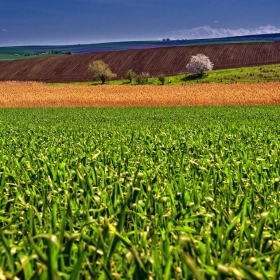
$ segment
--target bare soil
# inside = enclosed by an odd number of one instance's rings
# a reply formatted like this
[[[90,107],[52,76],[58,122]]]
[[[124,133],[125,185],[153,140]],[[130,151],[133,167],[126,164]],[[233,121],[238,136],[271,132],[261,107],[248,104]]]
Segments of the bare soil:
[[[104,60],[117,75],[118,78],[124,78],[127,71],[131,68],[137,74],[144,72],[149,72],[151,76],[156,76],[160,74],[171,75],[187,73],[186,66],[192,55],[202,53],[209,57],[214,64],[214,69],[222,69],[280,63],[280,42],[265,43],[246,43],[224,44],[159,48],[139,50],[129,50],[82,54],[65,56],[38,58],[9,61],[0,62],[0,81],[30,81],[53,82],[69,82],[90,81],[91,77],[87,71],[88,65],[92,61],[100,59]]]

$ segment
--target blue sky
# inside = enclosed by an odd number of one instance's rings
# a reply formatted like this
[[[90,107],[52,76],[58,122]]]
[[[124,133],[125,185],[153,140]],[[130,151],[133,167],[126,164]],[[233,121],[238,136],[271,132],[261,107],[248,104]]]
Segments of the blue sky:
[[[0,0],[0,46],[59,44],[76,44],[136,40],[156,40],[164,38],[181,39],[203,38],[233,36],[252,34],[280,33],[280,0],[202,0],[198,1],[192,0],[50,0],[46,1],[38,0]]]

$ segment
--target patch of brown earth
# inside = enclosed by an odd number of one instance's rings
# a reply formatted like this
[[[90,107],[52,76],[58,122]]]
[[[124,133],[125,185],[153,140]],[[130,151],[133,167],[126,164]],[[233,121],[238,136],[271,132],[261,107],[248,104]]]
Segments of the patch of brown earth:
[[[280,42],[270,42],[268,43],[246,43],[224,44],[159,48],[139,50],[129,50],[82,54],[76,55],[28,59],[0,62],[0,81],[6,81],[10,80],[19,81],[65,82],[84,81],[90,81],[91,77],[87,71],[88,65],[91,61],[102,59],[107,63],[118,78],[125,77],[126,72],[131,68],[137,74],[144,72],[149,72],[151,76],[156,76],[160,74],[171,75],[186,73],[186,65],[190,60],[191,56],[202,53],[209,57],[214,64],[214,69],[221,69],[280,63]]]

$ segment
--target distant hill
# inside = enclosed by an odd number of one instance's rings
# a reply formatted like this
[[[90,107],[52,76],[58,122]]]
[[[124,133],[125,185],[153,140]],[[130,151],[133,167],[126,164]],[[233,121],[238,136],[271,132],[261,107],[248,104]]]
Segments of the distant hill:
[[[192,56],[198,53],[202,53],[209,57],[214,64],[214,69],[220,69],[280,63],[280,42],[267,42],[261,43],[239,43],[217,44],[186,46],[177,46],[161,48],[154,48],[134,50],[125,50],[101,52],[95,52],[82,54],[52,57],[44,57],[0,62],[0,81],[12,80],[25,81],[60,82],[90,81],[90,76],[87,70],[89,63],[95,60],[101,59],[110,65],[113,72],[117,73],[118,78],[125,77],[125,73],[131,68],[138,74],[145,72],[149,72],[151,76],[156,76],[162,73],[166,75],[173,75],[186,73],[186,65]]]
[[[11,60],[31,58],[42,56],[61,56],[69,52],[76,54],[113,51],[125,50],[157,48],[163,47],[184,46],[219,44],[238,43],[261,42],[280,42],[280,34],[264,34],[262,35],[254,35],[219,38],[188,40],[183,39],[181,40],[172,40],[166,39],[159,41],[138,41],[116,42],[93,44],[62,45],[29,46],[4,47],[0,47],[0,60]]]

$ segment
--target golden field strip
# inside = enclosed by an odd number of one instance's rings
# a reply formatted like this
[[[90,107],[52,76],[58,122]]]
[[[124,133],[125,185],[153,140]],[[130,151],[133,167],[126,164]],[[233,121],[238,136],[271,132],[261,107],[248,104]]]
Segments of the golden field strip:
[[[162,86],[133,86],[127,85],[121,86],[115,85],[81,86],[66,85],[54,86],[50,86],[35,82],[0,82],[0,108],[17,107],[112,107],[135,106],[222,106],[267,105],[276,105],[280,104],[280,82],[245,84],[208,84],[186,85]]]

